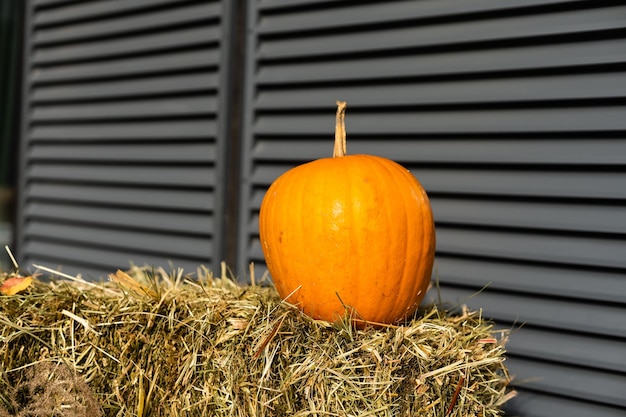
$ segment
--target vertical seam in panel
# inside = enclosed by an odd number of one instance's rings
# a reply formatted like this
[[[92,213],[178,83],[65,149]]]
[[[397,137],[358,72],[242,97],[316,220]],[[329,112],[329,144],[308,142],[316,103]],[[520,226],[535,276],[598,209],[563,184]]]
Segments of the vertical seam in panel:
[[[222,220],[222,224],[216,228],[220,242],[218,251],[213,256],[222,258],[213,260],[214,268],[216,263],[223,260],[230,266],[235,266],[237,259],[237,251],[240,174],[241,168],[243,87],[244,72],[242,68],[245,57],[245,0],[226,0],[222,2],[226,9],[223,15],[222,55],[224,64],[220,69],[224,87],[220,90],[222,110],[219,116],[221,125],[219,140],[221,140],[223,149],[221,153],[223,160],[216,163],[222,163],[223,167],[219,170],[223,177],[216,182],[221,189],[219,195],[221,211],[218,215]]]
[[[238,219],[239,223],[238,240],[238,254],[236,267],[245,270],[246,263],[250,261],[251,249],[250,243],[254,230],[250,228],[251,208],[251,201],[254,192],[251,179],[254,163],[254,115],[255,81],[257,67],[256,58],[256,24],[258,17],[256,0],[244,0],[246,5],[245,25],[242,29],[245,37],[244,53],[242,87],[242,119],[241,166],[239,188],[239,194],[240,202]]]
[[[18,173],[18,178],[16,186],[16,200],[17,198],[15,225],[15,234],[14,241],[16,246],[15,251],[18,257],[18,262],[23,262],[26,255],[25,251],[26,241],[25,235],[26,225],[26,215],[27,187],[26,168],[28,164],[27,157],[27,151],[30,140],[29,136],[29,126],[30,122],[29,113],[30,106],[31,74],[32,70],[31,61],[32,40],[33,34],[32,26],[33,18],[33,7],[32,0],[26,0],[21,5],[21,10],[23,27],[22,36],[22,74],[21,106],[19,142],[17,149],[18,154],[17,157],[19,161],[17,165]]]

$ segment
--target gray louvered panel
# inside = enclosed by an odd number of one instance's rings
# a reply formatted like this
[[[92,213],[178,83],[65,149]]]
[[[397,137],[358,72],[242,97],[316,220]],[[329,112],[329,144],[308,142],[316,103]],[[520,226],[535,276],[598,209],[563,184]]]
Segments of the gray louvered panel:
[[[38,123],[95,120],[105,120],[109,119],[120,120],[138,118],[162,118],[182,116],[192,117],[211,116],[217,112],[217,103],[214,96],[196,96],[192,97],[172,98],[162,98],[116,101],[109,101],[102,103],[85,103],[69,104],[35,105],[32,109],[31,120]]]
[[[110,186],[103,185],[63,184],[55,184],[43,182],[33,182],[24,190],[29,201],[43,200],[48,201],[59,201],[75,203],[94,204],[109,206],[129,206],[137,208],[164,210],[176,210],[211,211],[215,210],[216,202],[213,193],[203,193],[196,190],[188,190],[179,188],[173,189],[164,189]]]
[[[252,11],[248,23],[253,32],[249,55],[248,80],[252,87],[247,97],[246,190],[243,194],[241,249],[247,254],[241,262],[255,261],[255,275],[263,274],[263,256],[258,238],[258,210],[266,187],[283,172],[300,163],[331,155],[335,99],[348,100],[348,154],[370,153],[400,161],[418,177],[431,196],[438,228],[437,276],[445,302],[465,302],[504,325],[523,324],[510,338],[511,364],[521,396],[507,407],[511,415],[544,416],[560,414],[614,416],[623,414],[626,330],[624,326],[626,251],[623,243],[625,216],[625,101],[626,25],[624,5],[618,2],[456,0],[347,2],[262,0],[248,3]]]
[[[45,164],[41,163],[31,166],[26,174],[33,181],[69,183],[75,182],[83,184],[116,184],[123,186],[173,187],[206,189],[208,185],[216,183],[216,177],[215,168],[208,165],[200,166],[166,166],[112,165]]]
[[[81,22],[42,28],[33,35],[33,44],[37,46],[66,42],[72,42],[78,39],[84,40],[88,39],[119,35],[133,32],[153,30],[163,27],[189,25],[211,20],[218,20],[222,11],[220,2],[210,3],[181,5],[173,9],[146,11],[141,14],[117,17],[113,20],[93,21],[86,23]]]
[[[335,55],[342,56],[364,53],[389,52],[389,50],[400,50],[408,48],[427,48],[475,42],[511,41],[518,38],[567,34],[573,33],[579,36],[583,33],[604,30],[624,29],[626,23],[623,18],[626,14],[626,7],[616,7],[591,10],[579,10],[541,15],[528,15],[478,20],[431,25],[412,25],[408,27],[396,27],[373,30],[369,28],[359,31],[340,32],[342,28],[338,28],[334,32],[321,35],[295,36],[287,36],[276,39],[272,38],[265,40],[259,49],[259,57],[263,59],[288,59],[305,58],[310,59],[318,55],[324,58]],[[288,15],[285,19],[292,23],[294,16]]]
[[[41,142],[28,150],[27,156],[30,161],[37,162],[62,163],[79,161],[85,163],[103,162],[120,164],[131,163],[176,164],[212,164],[217,156],[217,145],[211,141],[202,141],[184,142],[179,140],[175,142],[155,142],[148,147],[135,143],[117,143],[114,147],[106,143],[75,143]]]
[[[217,73],[208,73],[204,72],[199,74],[171,75],[148,77],[140,79],[104,81],[93,83],[87,83],[64,85],[54,85],[41,86],[32,92],[32,102],[37,104],[49,102],[80,101],[99,99],[131,98],[161,95],[166,95],[192,93],[196,94],[201,93],[216,92],[219,78]]]
[[[160,56],[147,56],[120,58],[111,61],[91,62],[39,68],[32,75],[31,80],[32,84],[49,83],[72,82],[96,79],[105,79],[115,77],[125,77],[156,74],[170,71],[213,70],[217,67],[221,58],[218,49],[204,49],[200,51],[167,53]]]
[[[299,62],[285,64],[277,63],[259,68],[257,82],[259,86],[270,85],[288,85],[293,83],[352,82],[370,82],[374,80],[394,80],[401,77],[465,76],[486,73],[517,71],[559,70],[581,66],[623,64],[626,60],[626,39],[609,39],[566,44],[552,44],[473,50],[432,54],[376,57],[342,60]]]
[[[626,76],[625,72],[608,72],[597,74],[576,74],[547,76],[470,79],[466,80],[409,82],[381,85],[343,85],[302,87],[296,90],[275,89],[261,90],[258,95],[257,110],[282,110],[296,107],[300,109],[325,109],[329,107],[328,98],[334,96],[350,103],[348,113],[353,109],[376,108],[382,106],[417,106],[461,104],[466,103],[509,103],[540,102],[550,100],[589,99],[612,99],[626,96],[626,87],[622,81]],[[306,95],[306,101],[301,98]],[[349,113],[347,123],[351,118]]]
[[[26,264],[40,260],[64,266],[64,270],[104,274],[113,267],[127,267],[129,261],[166,266],[169,258],[178,266],[194,269],[199,264],[216,264],[221,260],[222,186],[224,149],[222,115],[228,99],[221,90],[228,70],[228,52],[222,49],[229,5],[218,1],[118,0],[103,2],[61,2],[36,5],[32,0],[27,5],[27,46],[31,54],[26,57],[25,119],[22,166],[24,197],[21,203],[20,254]]]
[[[181,207],[179,211],[147,211],[140,208],[90,205],[73,204],[43,200],[44,201],[34,201],[29,204],[24,215],[28,220],[67,223],[75,222],[82,224],[91,224],[101,227],[112,227],[120,229],[129,229],[168,233],[176,233],[186,235],[213,235],[218,230],[215,226],[211,212],[197,212],[191,211],[186,207]],[[203,224],[203,228],[198,227]]]
[[[217,128],[215,120],[205,118],[201,120],[177,120],[167,121],[157,120],[146,122],[95,123],[38,125],[33,126],[30,131],[30,137],[34,140],[107,140],[111,139],[122,140],[144,140],[149,141],[159,139],[177,139],[190,138],[197,139],[216,136]]]

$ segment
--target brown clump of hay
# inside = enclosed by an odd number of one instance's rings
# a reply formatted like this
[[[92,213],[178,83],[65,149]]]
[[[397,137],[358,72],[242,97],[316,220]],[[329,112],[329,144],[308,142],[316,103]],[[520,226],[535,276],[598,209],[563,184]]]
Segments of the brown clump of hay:
[[[88,399],[95,398],[106,416],[234,416],[238,417],[291,416],[500,416],[500,405],[512,395],[507,390],[509,379],[504,362],[506,331],[498,331],[478,313],[465,310],[453,315],[434,306],[421,309],[415,319],[400,326],[356,330],[345,321],[334,325],[309,319],[292,306],[280,300],[271,286],[241,286],[225,276],[217,278],[204,268],[191,278],[181,272],[133,268],[128,275],[118,273],[112,282],[93,284],[74,277],[47,282],[35,281],[34,286],[19,295],[0,297],[0,416],[12,415],[99,416]],[[64,379],[67,393],[48,394],[49,388],[40,388],[40,394],[57,399],[46,404],[58,410],[47,414],[27,414],[19,396],[20,387],[30,386],[39,368],[63,369],[73,377]],[[70,403],[81,389],[83,403]],[[72,408],[75,413],[61,413]]]
[[[28,417],[79,417],[83,416],[98,417],[103,415],[102,409],[96,397],[82,377],[73,372],[67,365],[61,363],[43,362],[38,362],[20,372],[15,373],[22,377],[5,388],[4,393],[5,407],[0,409],[0,417],[4,417],[14,415]],[[12,380],[14,375],[10,375],[8,379]]]

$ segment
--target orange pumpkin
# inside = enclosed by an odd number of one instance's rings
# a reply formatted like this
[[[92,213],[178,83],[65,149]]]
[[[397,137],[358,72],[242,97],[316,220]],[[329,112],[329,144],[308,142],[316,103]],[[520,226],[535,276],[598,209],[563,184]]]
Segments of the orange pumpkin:
[[[345,155],[345,102],[338,102],[337,121],[333,158],[323,158],[296,167],[281,175],[268,189],[261,205],[259,223],[261,243],[267,266],[279,295],[313,318],[335,322],[349,312],[359,327],[366,323],[396,323],[414,313],[429,287],[435,252],[435,228],[429,200],[422,186],[408,170],[390,159],[368,155]]]

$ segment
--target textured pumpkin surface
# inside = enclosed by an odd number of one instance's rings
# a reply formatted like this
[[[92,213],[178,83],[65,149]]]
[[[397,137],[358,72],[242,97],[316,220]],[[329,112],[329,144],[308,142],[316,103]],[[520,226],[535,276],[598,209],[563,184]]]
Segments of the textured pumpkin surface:
[[[369,322],[394,323],[413,313],[424,296],[430,281],[435,251],[435,230],[430,204],[425,191],[413,175],[400,165],[386,158],[368,155],[353,155],[320,159],[297,167],[280,176],[269,188],[261,205],[259,226],[262,246],[268,268],[279,294],[289,302],[296,305],[313,318],[334,321],[343,316],[348,305],[355,317]]]

